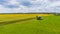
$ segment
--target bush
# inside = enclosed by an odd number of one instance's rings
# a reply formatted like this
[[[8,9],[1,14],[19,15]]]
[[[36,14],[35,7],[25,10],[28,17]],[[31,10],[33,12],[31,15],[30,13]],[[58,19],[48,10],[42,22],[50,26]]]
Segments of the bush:
[[[60,16],[60,13],[56,13],[53,15],[57,16]]]

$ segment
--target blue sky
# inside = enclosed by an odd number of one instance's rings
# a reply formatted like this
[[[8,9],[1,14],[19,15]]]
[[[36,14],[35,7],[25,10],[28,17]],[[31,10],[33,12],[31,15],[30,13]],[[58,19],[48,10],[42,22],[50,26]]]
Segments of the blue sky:
[[[0,0],[0,13],[24,13],[37,12],[41,12],[39,13],[44,12],[55,12],[60,13],[60,0]]]

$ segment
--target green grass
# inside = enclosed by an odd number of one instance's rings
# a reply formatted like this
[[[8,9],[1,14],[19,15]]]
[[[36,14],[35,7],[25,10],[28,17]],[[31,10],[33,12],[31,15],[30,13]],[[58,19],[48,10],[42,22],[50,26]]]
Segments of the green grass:
[[[26,21],[14,23],[13,24],[9,24],[1,26],[0,27],[0,34],[60,34],[60,16],[49,16],[47,17],[43,17],[43,20],[37,20],[35,19]]]

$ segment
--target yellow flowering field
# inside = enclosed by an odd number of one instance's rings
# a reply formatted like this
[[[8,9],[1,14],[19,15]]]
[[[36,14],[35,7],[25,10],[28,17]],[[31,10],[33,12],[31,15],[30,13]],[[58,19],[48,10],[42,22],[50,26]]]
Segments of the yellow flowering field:
[[[0,17],[24,17],[22,16],[26,17],[27,15],[27,17],[38,16],[53,16],[53,14],[0,14]]]
[[[5,21],[16,20],[21,19],[30,18],[38,16],[53,16],[53,14],[0,14],[0,23],[1,21]]]

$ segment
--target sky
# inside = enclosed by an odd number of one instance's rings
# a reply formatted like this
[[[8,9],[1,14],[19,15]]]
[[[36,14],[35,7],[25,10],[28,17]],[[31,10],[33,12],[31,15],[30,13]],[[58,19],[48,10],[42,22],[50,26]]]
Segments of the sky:
[[[49,12],[53,12],[60,13],[60,0],[0,0],[0,13],[42,13],[45,12],[43,13]]]

